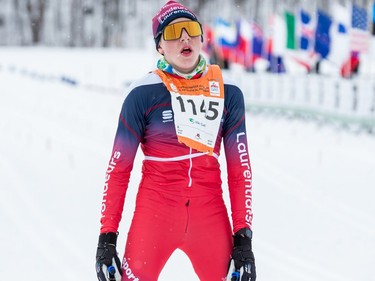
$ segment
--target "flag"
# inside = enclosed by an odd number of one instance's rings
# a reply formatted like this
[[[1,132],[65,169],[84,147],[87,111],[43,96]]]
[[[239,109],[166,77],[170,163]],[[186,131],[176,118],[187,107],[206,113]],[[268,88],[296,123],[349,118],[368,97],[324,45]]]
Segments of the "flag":
[[[317,53],[320,54],[321,58],[326,58],[329,53],[330,49],[331,40],[330,35],[330,29],[332,22],[330,16],[323,11],[318,9],[317,14],[317,25],[315,35],[315,44],[314,48]]]
[[[238,38],[238,43],[236,48],[236,52],[235,61],[236,62],[246,67],[248,67],[252,64],[251,59],[252,52],[251,51],[251,46],[252,28],[251,24],[245,19],[241,19],[241,20],[237,22]]]
[[[212,27],[208,25],[203,25],[203,38],[204,36],[203,43],[203,51],[205,51],[210,57],[214,51],[214,43],[215,45],[214,38],[214,32]]]
[[[264,38],[264,57],[269,63],[268,68],[267,66],[267,71],[272,72],[278,73],[285,72],[285,68],[282,56],[285,54],[286,46],[286,27],[285,20],[280,16],[276,14],[272,14],[269,19],[268,24],[269,30],[268,28],[268,33]]]
[[[260,26],[253,22],[252,25],[252,46],[253,60],[255,60],[263,55],[263,43],[264,41],[263,36],[263,32]]]
[[[224,20],[224,19],[219,18],[215,20],[214,28],[215,38],[218,45],[225,47],[236,47],[238,43],[237,38],[237,30],[236,26],[231,23]]]
[[[271,30],[272,30],[270,51],[275,55],[277,56],[281,56],[285,54],[287,44],[286,43],[287,33],[285,21],[280,15],[275,14],[271,16],[270,22]]]
[[[249,65],[246,66],[248,71],[249,70],[255,71],[255,62],[259,59],[263,57],[263,32],[260,26],[255,23],[256,22],[251,22],[250,26],[251,28],[250,48],[249,53],[250,51],[250,56]]]
[[[228,60],[232,60],[235,55],[236,48],[238,45],[238,33],[236,25],[226,21],[224,19],[218,18],[214,24],[214,31],[215,43],[217,47],[218,52],[222,59]]]
[[[296,49],[296,36],[295,25],[296,27],[295,20],[295,15],[289,12],[285,12],[285,20],[287,28],[287,33],[286,48],[289,49]]]
[[[313,22],[310,16],[307,12],[302,9],[300,9],[297,15],[295,23],[296,23],[296,49],[293,53],[289,53],[289,58],[293,60],[291,61],[298,64],[296,65],[302,66],[307,72],[311,72],[312,68],[316,63],[317,57],[316,53],[313,51],[314,31]]]
[[[351,24],[350,43],[351,50],[355,52],[367,52],[369,48],[369,38],[367,18],[367,13],[366,9],[360,7],[354,4],[352,6],[352,20]]]
[[[301,9],[299,15],[300,22],[299,23],[299,48],[303,50],[310,50],[313,41],[314,31],[312,24],[311,16],[305,11]]]
[[[329,60],[339,67],[350,57],[350,43],[349,30],[351,26],[351,11],[350,7],[343,6],[335,2],[331,4],[331,9],[333,22],[330,30],[331,44],[330,52],[328,56]]]

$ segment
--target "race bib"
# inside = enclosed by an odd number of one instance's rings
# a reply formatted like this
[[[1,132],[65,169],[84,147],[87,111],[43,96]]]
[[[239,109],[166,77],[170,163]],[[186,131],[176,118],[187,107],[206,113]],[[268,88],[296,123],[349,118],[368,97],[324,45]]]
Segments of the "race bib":
[[[218,66],[211,65],[205,75],[200,78],[188,80],[176,78],[157,69],[156,72],[161,78],[171,94],[172,107],[174,114],[174,120],[177,137],[179,142],[183,143],[188,146],[201,152],[206,152],[212,156],[220,125],[224,107],[224,87],[221,72]]]

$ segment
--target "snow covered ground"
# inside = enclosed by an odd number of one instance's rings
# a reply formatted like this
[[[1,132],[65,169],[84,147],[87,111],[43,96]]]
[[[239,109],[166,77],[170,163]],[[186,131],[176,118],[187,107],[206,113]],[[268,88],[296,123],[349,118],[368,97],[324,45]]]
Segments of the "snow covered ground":
[[[154,68],[156,57],[150,50],[120,50],[6,49],[2,48],[0,53],[0,239],[2,246],[0,274],[2,280],[13,279],[35,281],[47,279],[56,281],[95,280],[94,262],[99,228],[100,206],[105,172],[111,151],[118,115],[123,99],[121,88],[131,80]],[[249,140],[254,178],[254,249],[259,281],[374,281],[375,244],[375,137],[367,134],[355,134],[311,122],[249,114],[247,119]],[[163,270],[160,280],[198,281],[186,256],[177,250]],[[133,211],[142,156],[139,152],[132,176],[121,225],[118,251],[122,255],[127,231]],[[222,156],[222,168],[225,173],[225,163]],[[71,79],[79,83],[75,86]]]

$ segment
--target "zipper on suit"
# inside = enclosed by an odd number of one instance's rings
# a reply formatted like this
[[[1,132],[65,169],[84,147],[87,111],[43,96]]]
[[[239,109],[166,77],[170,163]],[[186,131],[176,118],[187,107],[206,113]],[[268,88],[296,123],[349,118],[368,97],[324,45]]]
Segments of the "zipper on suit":
[[[190,200],[189,198],[185,204],[186,208],[186,212],[187,216],[186,219],[187,217],[186,221],[185,232],[186,233],[188,232],[189,220],[190,216],[189,215],[189,210]]]

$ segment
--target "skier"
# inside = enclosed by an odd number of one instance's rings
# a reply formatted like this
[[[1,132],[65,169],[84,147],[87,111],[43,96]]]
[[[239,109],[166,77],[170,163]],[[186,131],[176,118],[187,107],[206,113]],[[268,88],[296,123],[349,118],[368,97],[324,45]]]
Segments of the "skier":
[[[179,249],[187,254],[199,279],[205,281],[239,280],[255,281],[256,277],[252,244],[252,176],[246,135],[244,99],[241,90],[234,84],[223,80],[220,68],[214,65],[208,65],[201,53],[203,43],[202,26],[193,12],[178,2],[168,1],[152,19],[152,28],[157,51],[162,55],[157,64],[157,69],[131,85],[122,107],[112,153],[106,174],[101,213],[101,226],[96,257],[96,269],[98,280],[123,280],[156,281],[165,264],[175,250]],[[137,149],[140,143],[143,152],[142,177],[137,194],[136,205],[126,244],[124,256],[121,263],[117,254],[116,245],[125,196]],[[232,221],[231,225],[223,198],[220,166],[218,161],[222,140],[224,145],[228,176]]]

